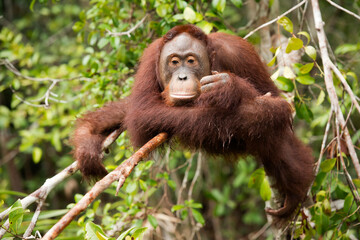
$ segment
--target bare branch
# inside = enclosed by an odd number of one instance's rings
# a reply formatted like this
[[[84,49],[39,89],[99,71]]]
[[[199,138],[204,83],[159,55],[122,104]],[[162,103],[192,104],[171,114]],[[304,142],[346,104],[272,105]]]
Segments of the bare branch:
[[[41,210],[42,207],[45,202],[45,199],[42,199],[40,200],[35,212],[29,225],[23,236],[25,238],[29,237],[31,234],[36,225],[38,218],[40,214]]]
[[[201,152],[199,152],[197,160],[197,165],[195,174],[192,180],[191,184],[189,188],[188,195],[188,200],[190,201],[192,197],[193,189],[197,180],[200,175],[202,163],[203,157],[203,153]]]
[[[349,95],[353,104],[354,104],[360,114],[360,107],[355,95],[350,87],[347,82],[343,75],[341,74],[340,70],[336,67],[334,63],[330,61],[329,63],[331,68],[342,83],[345,89]]]
[[[43,238],[43,240],[48,240],[53,239],[58,236],[63,229],[78,215],[87,208],[90,203],[95,200],[96,197],[107,188],[115,181],[120,178],[126,179],[132,171],[135,166],[143,159],[153,150],[161,144],[167,139],[167,133],[160,133],[141,148],[128,159],[125,161],[113,171],[111,172],[102,179],[96,183],[92,189],[66,214],[49,230]]]
[[[345,8],[344,8],[341,6],[330,0],[327,0],[327,2],[339,9],[356,18],[359,20],[360,20],[360,16],[352,12]]]
[[[254,30],[247,34],[244,38],[245,39],[246,39],[259,30],[269,25],[270,25],[278,20],[282,17],[288,14],[301,6],[305,3],[307,2],[307,0],[303,0],[303,1],[293,7],[287,11],[280,15],[274,19],[266,23],[265,23],[258,27]]]
[[[359,160],[356,154],[345,120],[340,108],[338,99],[333,82],[332,74],[331,69],[331,60],[330,60],[327,48],[327,43],[325,33],[323,26],[324,25],[321,14],[319,6],[318,0],[311,0],[313,8],[314,19],[315,23],[315,27],[319,41],[320,51],[322,59],[324,71],[324,79],[327,90],[331,103],[331,107],[335,114],[335,116],[340,125],[343,132],[348,149],[355,169],[357,174],[358,178],[360,178],[360,167]]]
[[[44,184],[38,189],[26,197],[21,200],[22,207],[25,209],[34,202],[39,201],[37,209],[40,211],[41,206],[45,201],[49,193],[61,182],[68,177],[74,174],[78,169],[78,165],[76,160],[75,162],[54,176],[46,180]],[[121,133],[121,129],[117,129],[108,136],[104,141],[102,145],[103,150],[107,149],[118,137]],[[9,227],[9,219],[1,226],[3,227],[0,231],[0,240],[2,236],[3,237]],[[4,220],[9,214],[11,207],[0,213],[0,221]],[[38,217],[35,216],[36,212],[30,225],[34,224],[35,226]],[[27,234],[29,230],[31,235],[32,228],[30,232],[30,226],[25,234]]]
[[[321,146],[320,154],[318,160],[316,164],[315,177],[318,173],[320,168],[321,160],[325,151],[325,146],[327,138],[330,128],[331,119],[333,114],[333,111],[330,111],[330,112],[327,124],[326,126],[324,135],[323,140]],[[311,187],[309,190],[310,191]]]
[[[45,77],[46,78],[38,78],[22,75],[19,70],[15,68],[13,64],[7,59],[0,59],[0,65],[4,65],[6,68],[17,76],[21,78],[26,79],[32,81],[40,82],[49,81],[58,81],[56,82],[67,81],[77,80],[84,81],[92,81],[92,79],[81,76],[80,76],[69,78],[62,79]]]
[[[146,14],[136,25],[127,31],[123,32],[112,32],[108,30],[107,29],[107,34],[111,36],[119,36],[128,35],[126,36],[131,37],[131,33],[137,29],[145,20],[147,18],[148,14]]]

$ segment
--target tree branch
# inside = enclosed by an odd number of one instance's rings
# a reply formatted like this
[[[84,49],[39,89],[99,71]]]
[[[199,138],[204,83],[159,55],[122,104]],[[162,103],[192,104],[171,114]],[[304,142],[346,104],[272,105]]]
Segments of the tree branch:
[[[7,59],[0,59],[0,65],[3,65],[10,71],[18,77],[28,80],[38,82],[48,82],[46,81],[52,82],[51,84],[42,97],[38,99],[39,101],[43,99],[45,99],[45,104],[34,104],[20,97],[13,88],[10,87],[15,97],[22,102],[28,105],[35,107],[43,107],[47,108],[51,105],[49,105],[49,100],[51,100],[61,102],[61,100],[53,99],[55,98],[50,97],[50,95],[54,95],[51,91],[56,85],[58,83],[64,81],[80,80],[83,81],[91,81],[92,79],[80,76],[65,79],[49,78],[50,77],[42,78],[37,78],[23,75],[18,69],[16,69],[14,65]]]
[[[119,36],[128,35],[126,36],[130,37],[132,32],[136,30],[145,20],[147,18],[148,14],[146,14],[136,25],[127,31],[123,32],[111,32],[111,31],[106,29],[106,30],[108,34],[108,35],[113,36]]]
[[[349,152],[351,158],[358,177],[360,179],[360,167],[359,160],[356,154],[345,120],[340,108],[338,99],[333,82],[332,74],[331,69],[331,61],[328,53],[325,32],[323,27],[324,23],[323,23],[318,1],[319,0],[311,0],[313,8],[313,12],[315,24],[315,27],[319,41],[320,51],[322,59],[324,71],[324,79],[327,90],[331,103],[331,107],[332,111],[334,111],[336,119],[337,119],[342,129]]]
[[[282,17],[288,14],[301,6],[305,3],[307,2],[307,0],[303,0],[303,1],[293,7],[287,11],[280,15],[274,19],[266,23],[265,23],[258,27],[254,30],[247,34],[244,38],[245,39],[246,39],[259,30],[269,25],[270,25],[278,20]]]
[[[350,97],[352,102],[355,106],[360,114],[360,107],[355,95],[350,87],[347,82],[343,75],[341,73],[339,69],[335,66],[333,62],[330,61],[329,63],[331,68],[338,78],[339,78],[343,85],[345,89],[348,93]]]
[[[120,185],[122,185],[133,169],[141,160],[148,156],[148,154],[161,144],[167,139],[167,133],[160,133],[155,137],[147,143],[128,159],[125,161],[113,171],[108,174],[102,179],[96,183],[92,189],[66,214],[49,230],[43,238],[43,240],[48,240],[53,239],[58,236],[63,229],[78,215],[87,208],[90,203],[95,200],[96,197],[118,179],[123,179]]]
[[[360,20],[360,16],[346,9],[341,6],[330,0],[327,0],[328,3],[343,11],[348,14],[358,19],[359,20]]]
[[[23,209],[25,209],[34,202],[38,201],[38,206],[37,211],[44,203],[49,193],[60,183],[65,179],[74,174],[78,169],[78,165],[76,160],[75,162],[54,176],[46,180],[44,184],[38,189],[32,193],[28,196],[22,199],[21,202]],[[113,132],[107,137],[103,143],[102,148],[103,150],[109,147],[118,137],[122,132],[118,129]],[[0,231],[0,240],[2,236],[3,237],[6,231],[9,227],[9,219],[3,224],[3,228]],[[11,207],[0,213],[0,221],[4,220],[8,215],[11,209]],[[35,213],[32,220],[30,225],[36,224],[37,218]],[[30,226],[24,235],[24,238],[26,234],[27,235],[30,230]]]

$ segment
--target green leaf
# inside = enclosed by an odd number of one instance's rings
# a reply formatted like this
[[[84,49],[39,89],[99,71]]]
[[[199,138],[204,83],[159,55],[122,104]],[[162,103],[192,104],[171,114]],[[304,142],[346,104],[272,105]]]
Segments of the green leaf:
[[[97,45],[99,48],[100,49],[101,49],[109,43],[109,39],[107,38],[101,38],[98,43]]]
[[[195,220],[199,223],[203,225],[205,224],[205,221],[201,213],[198,211],[194,209],[192,209],[192,213],[194,217]]]
[[[169,13],[172,12],[172,8],[170,4],[160,4],[156,9],[157,14],[161,17],[163,18],[164,17]]]
[[[283,26],[285,30],[291,33],[293,33],[293,24],[292,22],[288,17],[284,16],[280,18],[277,22],[279,24]]]
[[[212,7],[217,11],[221,13],[224,11],[226,4],[226,0],[212,0]]]
[[[318,202],[322,202],[326,197],[326,191],[322,190],[320,191],[316,194],[316,201]]]
[[[241,0],[231,0],[231,1],[236,7],[241,8],[243,4],[243,1]]]
[[[191,23],[195,23],[196,19],[196,14],[194,10],[190,7],[186,7],[184,10],[184,19],[189,22]]]
[[[126,187],[125,191],[130,194],[131,193],[135,192],[137,189],[137,181],[132,181],[131,183],[130,181]]]
[[[149,222],[152,226],[155,230],[156,229],[158,225],[157,219],[151,215],[148,215],[147,218]]]
[[[141,227],[143,228],[139,228],[135,230],[131,237],[135,239],[141,238],[140,237],[147,229],[147,227]]]
[[[260,194],[261,198],[265,201],[267,201],[271,199],[271,192],[270,185],[267,179],[268,178],[264,178],[264,179],[260,187]]]
[[[332,170],[335,165],[336,161],[336,158],[331,158],[333,159],[326,159],[325,161],[321,162],[320,169],[321,167],[322,172],[328,172]]]
[[[95,32],[91,32],[88,37],[88,42],[90,45],[94,45],[96,43],[97,39],[97,34]]]
[[[280,89],[284,91],[289,92],[293,91],[294,87],[294,85],[292,81],[292,80],[289,79],[284,77],[278,77],[275,81],[276,86]]]
[[[295,51],[301,49],[303,46],[303,41],[301,39],[294,37],[293,37],[289,39],[288,44],[286,48],[286,53],[290,53],[291,51]]]
[[[202,21],[196,24],[196,25],[202,29],[206,34],[209,34],[213,28],[213,24],[206,21]]]
[[[358,52],[360,49],[360,45],[359,43],[357,44],[344,44],[337,47],[335,51],[335,54],[345,54],[351,52]]]
[[[300,83],[304,85],[310,85],[315,83],[315,79],[309,75],[302,75],[297,77],[296,76],[296,80]]]
[[[316,105],[318,106],[322,104],[325,98],[325,92],[322,90],[321,90],[317,100]]]
[[[353,203],[354,199],[353,196],[350,192],[345,198],[344,205],[344,212],[349,213],[349,212],[352,207],[353,204],[354,206],[354,201]]]
[[[42,149],[38,147],[34,147],[32,154],[33,160],[33,161],[36,165],[41,159],[42,153]]]
[[[310,41],[310,37],[309,33],[305,32],[306,31],[302,31],[297,33],[298,35],[302,35],[306,37],[307,39],[307,44],[305,45],[308,45]]]
[[[82,61],[82,65],[86,66],[89,62],[91,57],[90,55],[85,55],[87,56],[83,57]]]
[[[17,234],[21,226],[23,220],[24,212],[25,212],[23,208],[20,200],[17,200],[11,207],[9,214],[9,218],[10,228]]]
[[[129,229],[122,233],[117,239],[118,240],[123,240],[132,230],[136,228],[137,227],[133,227]]]
[[[188,217],[188,210],[187,209],[183,209],[185,210],[181,211],[181,215],[180,213],[181,216],[181,219],[184,220]]]
[[[140,179],[139,178],[139,182],[140,188],[144,191],[146,191],[148,188],[148,186],[146,182]]]
[[[172,212],[174,212],[182,209],[186,207],[183,205],[174,205],[171,209]]]
[[[305,103],[297,102],[296,101],[295,106],[297,116],[301,119],[303,119],[310,123],[313,118],[313,115],[311,111]]]
[[[314,65],[313,61],[312,63],[309,63],[304,65],[300,68],[300,72],[301,74],[305,74],[309,73],[312,69]]]
[[[212,189],[210,193],[210,196],[215,200],[218,202],[223,202],[224,198],[225,199],[223,194],[217,189]]]
[[[200,203],[192,203],[188,205],[190,206],[188,207],[195,208],[202,208],[202,204]]]
[[[176,5],[179,10],[181,10],[185,9],[186,5],[187,7],[187,2],[182,0],[176,0]]]
[[[260,169],[255,170],[250,177],[248,185],[248,187],[253,188],[259,189],[263,181],[265,176],[265,172],[263,168],[258,168]]]
[[[35,2],[36,4],[36,0],[32,0],[29,8],[30,8],[30,9],[33,13],[33,9]]]
[[[272,59],[272,60],[266,65],[270,67],[273,66],[276,61],[277,56],[275,55]]]
[[[353,181],[356,187],[359,188],[360,188],[360,179],[353,179]]]
[[[305,49],[305,53],[311,58],[315,61],[317,56],[316,49],[314,47],[310,46],[306,46]]]

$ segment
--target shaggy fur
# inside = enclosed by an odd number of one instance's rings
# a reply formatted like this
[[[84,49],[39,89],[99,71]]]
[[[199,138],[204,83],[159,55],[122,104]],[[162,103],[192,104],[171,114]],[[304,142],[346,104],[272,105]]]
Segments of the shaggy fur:
[[[141,146],[160,132],[167,132],[170,137],[175,137],[183,144],[193,149],[202,149],[212,154],[228,155],[251,154],[260,160],[264,165],[266,173],[275,179],[274,185],[286,200],[283,208],[271,213],[281,218],[289,218],[305,197],[308,189],[314,177],[313,170],[313,160],[310,149],[304,146],[294,135],[292,128],[291,108],[287,102],[279,97],[279,91],[271,80],[266,69],[251,45],[241,38],[223,33],[212,33],[207,35],[195,26],[188,25],[174,27],[165,36],[155,41],[145,50],[135,77],[135,83],[129,98],[108,104],[104,107],[86,115],[77,121],[77,129],[73,138],[75,149],[75,157],[79,162],[81,171],[85,177],[103,176],[106,172],[101,160],[101,144],[108,134],[113,130],[118,128],[127,129],[134,146]],[[170,106],[166,104],[162,95],[164,90],[161,85],[158,70],[158,63],[161,50],[165,43],[169,42],[179,34],[185,32],[205,43],[207,47],[212,71],[229,73],[231,79],[227,85],[202,93],[194,102],[181,106]]]

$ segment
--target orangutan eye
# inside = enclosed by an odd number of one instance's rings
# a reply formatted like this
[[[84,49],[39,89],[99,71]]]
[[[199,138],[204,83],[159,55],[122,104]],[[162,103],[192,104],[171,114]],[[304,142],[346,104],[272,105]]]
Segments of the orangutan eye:
[[[191,56],[187,58],[187,63],[191,64],[191,65],[196,63],[196,59],[192,56]]]
[[[172,57],[170,61],[170,65],[175,66],[179,64],[180,63],[180,59],[177,57]]]

